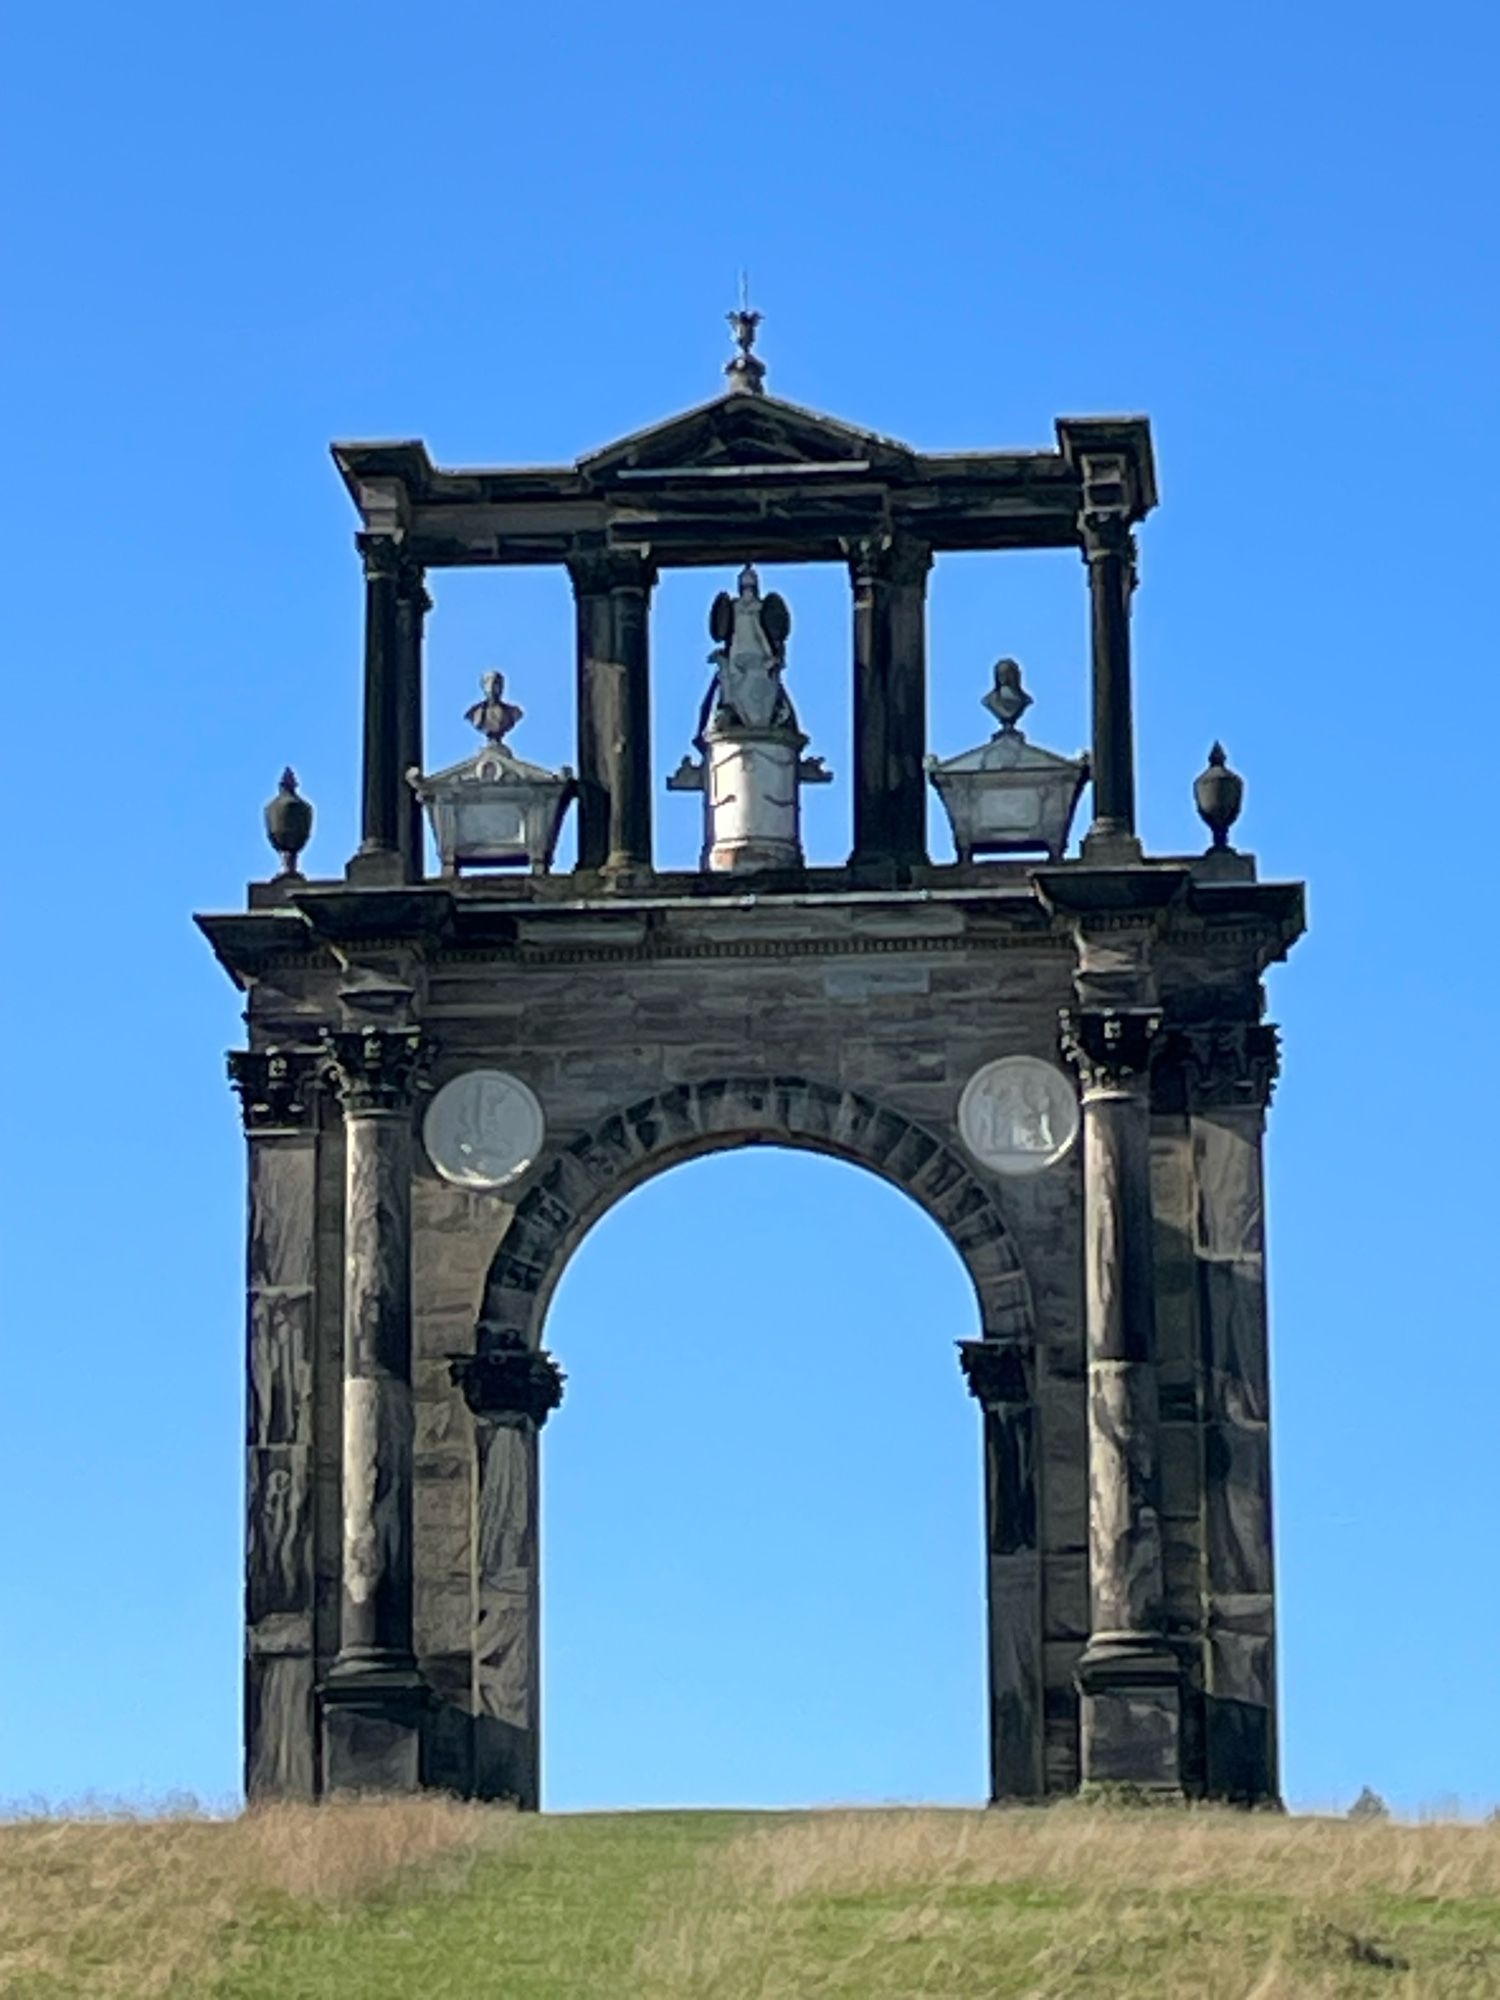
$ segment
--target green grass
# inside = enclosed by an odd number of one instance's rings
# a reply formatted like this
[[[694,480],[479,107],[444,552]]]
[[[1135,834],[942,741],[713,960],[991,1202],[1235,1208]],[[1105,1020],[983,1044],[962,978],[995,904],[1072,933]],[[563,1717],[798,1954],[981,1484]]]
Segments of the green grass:
[[[533,1818],[428,1799],[273,1811],[233,1821],[39,1821],[0,1827],[0,1996],[13,2000],[500,2000],[639,1995],[698,2000],[903,2000],[916,1995],[969,2000],[1334,2000],[1373,1994],[1440,2000],[1500,2000],[1500,1826],[1367,1824],[1220,1813],[1059,1808],[992,1814],[930,1811],[766,1815],[682,1812]]]

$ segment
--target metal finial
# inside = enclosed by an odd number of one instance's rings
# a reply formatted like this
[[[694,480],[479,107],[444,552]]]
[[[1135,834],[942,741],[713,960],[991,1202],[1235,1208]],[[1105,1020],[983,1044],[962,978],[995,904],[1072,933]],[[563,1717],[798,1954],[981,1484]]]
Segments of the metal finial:
[[[281,858],[280,872],[284,877],[298,874],[298,858],[307,844],[313,827],[314,810],[310,802],[299,795],[296,774],[289,765],[282,773],[277,794],[264,808],[264,822],[268,841]]]
[[[729,379],[732,393],[762,394],[766,370],[765,364],[752,352],[764,315],[749,306],[748,274],[741,272],[740,306],[726,315],[738,350],[735,356],[726,364],[725,373]]]
[[[1020,717],[1032,703],[1033,697],[1024,689],[1019,662],[1007,657],[996,662],[994,669],[994,685],[981,704],[1000,722],[1000,735],[1020,734],[1017,727]]]
[[[1209,751],[1207,766],[1194,782],[1194,798],[1197,811],[1211,831],[1213,849],[1225,849],[1229,846],[1228,836],[1241,811],[1244,789],[1243,779],[1228,767],[1226,753],[1221,743],[1216,740]]]

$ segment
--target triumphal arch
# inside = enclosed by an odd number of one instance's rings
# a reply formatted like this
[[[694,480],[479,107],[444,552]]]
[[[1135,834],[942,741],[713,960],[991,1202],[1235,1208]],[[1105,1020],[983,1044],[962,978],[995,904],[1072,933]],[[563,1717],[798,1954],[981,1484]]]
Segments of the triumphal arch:
[[[1137,530],[1158,498],[1150,430],[1142,417],[1063,419],[1042,449],[929,454],[770,395],[745,313],[723,395],[562,467],[440,469],[419,441],[334,447],[358,519],[365,599],[362,838],[341,876],[310,880],[299,867],[312,816],[289,771],[266,816],[281,871],[201,926],[247,1001],[248,1046],[229,1057],[249,1142],[245,1746],[251,1796],[427,1786],[538,1803],[538,1440],[565,1383],[545,1340],[548,1305],[565,1262],[598,1216],[645,1177],[703,1152],[757,1142],[809,1148],[863,1165],[905,1190],[945,1232],[973,1280],[973,1320],[911,1336],[956,1342],[955,1393],[971,1392],[985,1471],[992,1798],[1024,1801],[1101,1785],[1259,1801],[1278,1790],[1261,1152],[1278,1051],[1260,980],[1302,931],[1301,885],[1264,881],[1231,839],[1242,787],[1217,746],[1194,791],[1210,837],[1200,854],[1147,855],[1136,832],[1131,685]],[[975,748],[927,744],[926,586],[935,554],[1059,548],[1081,553],[1091,658],[1093,740],[1086,758],[1042,749],[1021,725],[1030,697],[999,631],[986,659],[934,664],[973,677],[994,725]],[[449,567],[561,564],[576,596],[577,761],[555,771],[523,757],[518,708],[498,671],[477,688],[474,755],[441,772],[424,766],[422,664],[428,585]],[[811,745],[798,722],[795,606],[763,586],[760,563],[838,563],[851,579],[852,742]],[[649,738],[651,590],[669,565],[703,570],[712,655],[678,768],[654,773]],[[841,866],[810,865],[800,838],[802,788],[847,783],[853,846]],[[703,816],[700,867],[668,873],[653,866],[653,805],[669,787]],[[927,853],[928,787],[942,797],[956,859]],[[572,814],[577,865],[554,861]],[[514,692],[546,663],[512,661]]]

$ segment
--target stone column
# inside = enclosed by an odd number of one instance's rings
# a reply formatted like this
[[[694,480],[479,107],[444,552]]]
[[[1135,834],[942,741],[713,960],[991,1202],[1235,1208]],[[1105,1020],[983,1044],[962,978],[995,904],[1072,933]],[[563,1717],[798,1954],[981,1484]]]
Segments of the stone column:
[[[549,1414],[561,1401],[564,1377],[550,1355],[509,1334],[488,1335],[481,1328],[482,1351],[454,1361],[453,1374],[474,1417],[478,1511],[475,1553],[473,1788],[476,1798],[513,1800],[524,1810],[539,1807],[540,1733],[538,1435]]]
[[[422,769],[424,761],[424,684],[423,661],[424,621],[432,606],[421,565],[404,558],[399,565],[396,606],[397,695],[396,700],[396,766],[399,784],[398,842],[404,879],[418,882],[424,875],[424,815],[420,802],[408,783],[406,774],[413,768]]]
[[[960,1363],[970,1390],[983,1410],[986,1483],[991,1802],[1040,1797],[1045,1790],[1041,1581],[1036,1482],[1036,1432],[1031,1351],[1017,1342],[986,1339],[959,1342]]]
[[[652,838],[649,652],[649,603],[657,572],[643,549],[578,552],[568,561],[577,603],[577,694],[579,817],[579,865],[628,876],[650,870]]]
[[[853,599],[854,686],[853,691],[854,836],[851,866],[907,868],[926,861],[926,583],[933,556],[930,546],[902,533],[862,536],[847,544]]]
[[[1204,1688],[1204,1765],[1209,1795],[1254,1804],[1279,1797],[1267,1316],[1263,1229],[1262,1147],[1266,1112],[1279,1066],[1277,1029],[1253,1019],[1219,1019],[1186,1027],[1175,1037],[1182,1062],[1191,1135],[1197,1284],[1202,1347]]]
[[[244,1697],[244,1781],[247,1798],[313,1798],[318,1788],[315,1711],[313,1393],[318,1056],[312,1051],[274,1048],[230,1052],[227,1069],[241,1102],[248,1143],[249,1219],[247,1267],[246,1538]]]
[[[399,762],[402,732],[399,594],[401,563],[399,538],[392,534],[360,533],[355,540],[363,561],[366,582],[361,845],[349,869],[351,879],[387,883],[401,880],[402,777]]]
[[[1149,1064],[1162,1016],[1153,1006],[1081,1008],[1063,1015],[1063,1046],[1082,1084],[1089,1467],[1090,1636],[1077,1673],[1082,1702],[1082,1772],[1085,1785],[1118,1785],[1174,1793],[1182,1789],[1180,1667],[1166,1636],[1163,1561],[1158,1489],[1158,1389],[1156,1381],[1150,1147]]]
[[[328,1788],[407,1790],[420,1783],[421,1719],[427,1692],[416,1671],[412,1639],[411,1137],[413,1089],[425,1054],[425,1037],[414,1027],[366,1026],[329,1033],[330,1073],[343,1103],[346,1152],[341,1592],[338,1655],[324,1683],[325,1778]]]
[[[1110,454],[1086,455],[1082,462],[1082,506],[1077,524],[1089,580],[1091,619],[1094,820],[1088,838],[1095,850],[1115,844],[1138,854],[1136,841],[1131,664],[1131,602],[1136,580],[1136,553],[1129,508],[1130,491],[1125,460]]]

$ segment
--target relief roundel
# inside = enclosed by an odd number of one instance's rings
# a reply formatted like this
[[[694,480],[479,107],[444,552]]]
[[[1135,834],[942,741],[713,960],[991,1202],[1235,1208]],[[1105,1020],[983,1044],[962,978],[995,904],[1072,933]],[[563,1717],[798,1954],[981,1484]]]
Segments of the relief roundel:
[[[473,1069],[449,1080],[435,1095],[423,1123],[423,1141],[434,1168],[444,1179],[464,1189],[487,1190],[502,1187],[525,1173],[541,1151],[545,1129],[544,1115],[536,1097],[525,1083],[509,1073],[491,1069]]]
[[[1004,1176],[1025,1176],[1039,1173],[1062,1159],[1075,1142],[1079,1123],[1078,1099],[1068,1078],[1052,1064],[1030,1055],[1013,1055],[986,1064],[970,1078],[959,1101],[958,1122],[961,1139],[974,1158],[991,1170]]]

